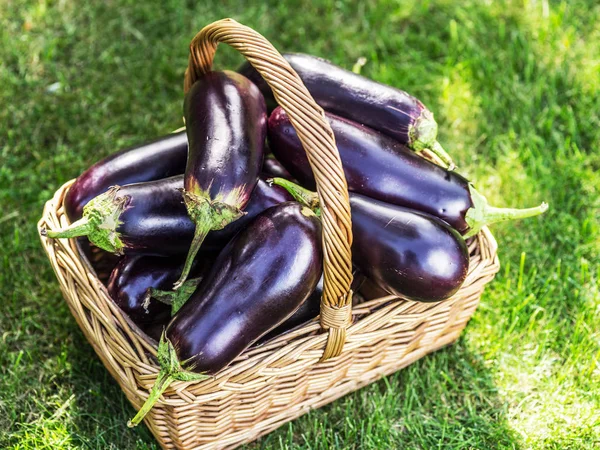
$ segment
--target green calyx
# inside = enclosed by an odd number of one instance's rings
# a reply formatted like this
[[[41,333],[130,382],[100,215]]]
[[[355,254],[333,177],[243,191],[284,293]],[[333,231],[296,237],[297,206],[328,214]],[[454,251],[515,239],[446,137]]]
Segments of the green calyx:
[[[147,399],[133,419],[128,422],[128,427],[135,427],[140,423],[165,391],[173,381],[199,381],[210,377],[208,375],[195,373],[184,369],[181,364],[177,356],[175,349],[163,332],[158,346],[157,357],[161,369]]]
[[[433,161],[449,170],[453,170],[456,167],[450,156],[437,141],[438,127],[437,123],[434,118],[433,113],[427,109],[424,109],[414,123],[409,128],[408,134],[409,140],[408,146],[418,154],[426,150],[434,155]]]
[[[183,271],[179,279],[174,285],[175,290],[179,289],[186,280],[195,258],[204,240],[209,232],[213,230],[219,230],[246,214],[238,208],[229,204],[223,202],[212,200],[206,196],[196,194],[182,190],[184,200],[189,216],[196,226],[194,237],[187,256]]]
[[[275,177],[266,181],[280,186],[287,190],[294,198],[297,202],[311,209],[317,217],[321,216],[320,200],[317,193],[304,188],[286,179]]]
[[[548,203],[542,202],[539,206],[525,209],[505,208],[498,208],[489,205],[486,198],[474,188],[472,184],[468,184],[473,205],[466,213],[466,221],[469,226],[469,231],[463,236],[466,238],[476,235],[481,229],[484,226],[499,222],[533,217],[544,213],[548,208]]]
[[[187,301],[196,289],[201,280],[200,278],[187,280],[177,291],[172,291],[158,290],[150,287],[146,293],[147,299],[151,298],[168,305],[172,306],[171,314],[173,317]]]
[[[83,214],[82,218],[74,222],[67,227],[57,230],[43,230],[44,234],[51,238],[72,238],[82,236],[87,236],[90,242],[102,249],[115,254],[122,254],[124,246],[117,229],[122,223],[120,219],[121,214],[125,211],[128,200],[128,197],[117,197],[120,186],[113,186],[106,192],[94,198],[87,203],[83,210]]]

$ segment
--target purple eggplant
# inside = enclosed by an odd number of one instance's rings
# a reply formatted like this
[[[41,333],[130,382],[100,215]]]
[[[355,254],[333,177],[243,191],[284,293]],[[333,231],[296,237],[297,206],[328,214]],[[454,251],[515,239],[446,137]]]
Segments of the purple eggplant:
[[[195,233],[182,274],[174,287],[180,287],[187,277],[192,261],[210,230],[218,230],[241,217],[245,206],[258,180],[262,166],[266,132],[267,113],[264,98],[255,85],[246,78],[234,72],[208,72],[197,80],[186,94],[184,108],[189,146],[188,158],[185,172],[183,196],[190,217],[195,225]]]
[[[86,257],[91,264],[98,278],[105,286],[107,283],[110,275],[120,260],[120,256],[107,252],[95,246],[92,246],[86,238],[82,238],[81,247],[87,246],[90,252],[86,252]]]
[[[316,317],[320,314],[320,304],[323,291],[323,277],[322,275],[314,290],[308,297],[289,318],[268,333],[264,335],[259,344],[286,332],[287,331]]]
[[[129,425],[134,426],[138,424],[173,380],[189,381],[203,378],[224,368],[254,342],[290,317],[315,289],[322,272],[321,223],[310,209],[295,202],[288,202],[268,209],[253,220],[246,229],[237,234],[220,254],[211,271],[169,324],[159,344],[158,355],[161,370],[147,401]]]
[[[122,311],[126,313],[132,321],[142,328],[151,324],[161,324],[165,327],[172,316],[171,305],[185,302],[205,275],[209,266],[216,259],[216,255],[207,255],[195,260],[191,272],[194,277],[186,282],[186,290],[182,289],[175,292],[167,292],[180,274],[184,263],[183,254],[179,257],[161,257],[142,255],[127,255],[121,258],[113,270],[107,284],[108,293]],[[157,300],[153,292],[159,292],[162,297],[169,299],[168,304]]]
[[[109,252],[119,254],[124,253],[147,254],[160,256],[179,255],[188,251],[194,236],[195,227],[188,215],[180,193],[183,186],[183,175],[161,180],[111,188],[109,191],[92,200],[86,205],[82,219],[61,230],[48,230],[44,232],[51,238],[69,238],[86,235],[93,244]],[[221,229],[210,232],[205,246],[207,251],[217,251],[223,248],[228,241],[255,216],[270,207],[292,199],[285,189],[278,186],[272,186],[260,179],[244,209],[245,215]]]
[[[344,69],[324,59],[304,54],[284,54],[285,58],[297,73],[316,102],[325,110],[370,127],[383,133],[404,144],[417,153],[427,149],[438,157],[441,164],[452,169],[454,165],[450,157],[437,141],[438,126],[431,111],[425,107],[421,101],[401,90],[376,82],[358,74]],[[273,95],[268,85],[250,64],[246,63],[238,71],[246,76],[257,85],[267,99],[272,99]]]
[[[262,338],[259,343],[267,341],[317,317],[320,313],[321,298],[323,294],[323,277],[322,275],[315,289],[304,303],[295,311],[293,315],[280,325]],[[353,305],[360,303],[361,299],[357,294],[365,278],[358,270],[354,270],[351,289],[354,293],[352,300]]]
[[[166,323],[162,322],[158,322],[146,324],[142,324],[139,328],[149,337],[155,341],[158,342],[161,336],[164,331],[168,321]]]
[[[370,279],[366,279],[360,289],[360,293],[366,300],[370,300],[388,296],[390,295],[389,293],[371,280]]]
[[[265,159],[263,165],[262,172],[263,176],[268,177],[276,177],[288,179],[293,180],[292,176],[286,168],[270,153]]]
[[[392,294],[423,302],[436,302],[448,298],[458,290],[466,278],[469,264],[469,253],[464,240],[457,231],[441,220],[428,214],[389,204],[355,193],[350,193],[350,202],[352,217],[352,229],[354,238],[352,247],[353,263],[362,273],[388,292]],[[297,200],[310,207],[319,215],[318,195],[284,179],[274,179],[273,182],[286,188]]]
[[[187,156],[187,137],[184,131],[166,136],[146,144],[123,150],[109,156],[93,165],[79,176],[69,189],[63,203],[67,217],[72,222],[82,217],[84,207],[89,201],[108,190],[111,186],[158,180],[184,173]]]
[[[257,345],[269,340],[318,316],[320,312],[320,303],[323,291],[323,278],[322,275],[315,289],[303,303],[298,308],[291,316],[276,328],[272,330],[257,341]],[[180,290],[174,292],[175,296],[182,291],[187,284],[195,280],[191,279],[185,282]],[[178,297],[183,305],[193,293],[193,291],[188,294],[186,299],[179,295]],[[156,291],[153,291],[151,296],[155,299]],[[159,295],[163,295],[162,291]]]
[[[171,258],[135,255],[131,256],[127,255],[122,258],[112,272],[107,285],[109,294],[122,311],[126,313],[137,325],[160,322],[166,324],[170,318],[171,306],[151,299],[149,288],[166,289],[170,288],[179,275],[184,261],[180,258]]]
[[[180,191],[183,185],[183,176],[181,175],[155,181],[131,184],[122,187],[113,186],[105,193],[89,201],[85,207],[82,218],[63,229],[44,231],[50,238],[71,238],[79,236],[87,236],[91,243],[111,253],[122,254],[126,251],[166,256],[184,254],[188,249],[194,234],[194,225],[189,218],[182,200]]]
[[[349,190],[389,203],[406,207],[431,214],[447,222],[466,237],[474,235],[485,225],[501,221],[531,217],[542,213],[548,208],[544,202],[538,207],[525,209],[497,208],[488,205],[486,198],[477,191],[470,182],[456,172],[446,170],[421,158],[393,139],[369,128],[332,114],[326,114],[334,134],[344,170]],[[278,159],[302,185],[314,190],[314,177],[302,145],[286,113],[278,107],[269,118],[269,137],[270,147]]]
[[[350,200],[353,220],[353,232],[356,237],[352,249],[356,266],[366,275],[390,293],[417,301],[428,302],[440,301],[450,297],[461,287],[467,275],[469,264],[468,248],[459,233],[442,221],[430,215],[391,205],[353,193]]]

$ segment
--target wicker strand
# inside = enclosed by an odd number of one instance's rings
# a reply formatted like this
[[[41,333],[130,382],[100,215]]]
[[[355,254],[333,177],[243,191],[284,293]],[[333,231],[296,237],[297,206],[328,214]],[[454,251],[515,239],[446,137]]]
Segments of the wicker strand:
[[[212,70],[213,59],[219,42],[226,43],[243,54],[271,87],[276,100],[287,113],[305,149],[316,180],[322,213],[324,266],[324,286],[322,308],[331,307],[326,311],[322,310],[322,317],[327,316],[328,323],[321,321],[323,330],[328,330],[328,339],[323,355],[324,359],[335,357],[341,353],[346,335],[345,330],[349,323],[350,313],[331,314],[327,311],[342,308],[344,312],[351,309],[351,296],[349,292],[352,279],[351,251],[352,231],[347,185],[332,131],[321,107],[317,105],[296,73],[275,48],[259,33],[231,19],[224,19],[206,26],[194,37],[190,45],[190,54],[184,82],[185,93],[201,75]]]
[[[346,329],[352,322],[352,307],[351,303],[340,307],[333,306],[322,303],[320,320],[323,329],[329,331],[329,336],[333,336],[333,338],[329,338],[320,361],[324,361],[330,358],[337,356],[342,352],[343,346],[346,341]],[[352,298],[352,290],[348,293],[348,297]]]

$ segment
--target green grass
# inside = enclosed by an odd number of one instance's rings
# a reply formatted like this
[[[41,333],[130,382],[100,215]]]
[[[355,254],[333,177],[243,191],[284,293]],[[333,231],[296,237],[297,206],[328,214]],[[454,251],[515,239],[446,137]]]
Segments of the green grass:
[[[551,206],[545,217],[493,227],[500,246],[501,272],[485,293],[480,307],[458,344],[429,356],[402,371],[281,428],[248,448],[461,449],[513,448],[558,449],[597,448],[600,444],[600,114],[600,7],[596,1],[478,1],[280,2],[241,2],[116,1],[92,2],[1,0],[0,5],[0,253],[0,448],[99,449],[158,448],[147,428],[126,429],[125,422],[134,412],[88,345],[64,303],[55,278],[39,244],[35,226],[44,203],[61,184],[116,149],[154,137],[181,126],[183,72],[187,62],[187,44],[196,31],[215,19],[231,16],[263,33],[281,50],[315,53],[349,68],[361,55],[368,59],[364,74],[418,95],[437,115],[443,145],[453,154],[463,172],[498,206],[531,206],[545,199]],[[221,48],[216,59],[221,67],[234,67],[242,60],[230,50]]]

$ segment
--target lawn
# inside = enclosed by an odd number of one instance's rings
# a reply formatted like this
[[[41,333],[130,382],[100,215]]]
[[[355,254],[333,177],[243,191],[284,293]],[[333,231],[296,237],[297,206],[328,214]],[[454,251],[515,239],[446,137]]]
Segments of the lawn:
[[[551,207],[544,217],[492,227],[500,245],[501,271],[485,292],[480,307],[457,344],[425,358],[406,369],[291,423],[247,448],[327,449],[332,448],[571,449],[600,447],[600,5],[595,1],[353,1],[186,2],[173,0],[82,2],[62,1],[0,0],[0,299],[0,449],[158,449],[147,428],[128,429],[125,424],[134,411],[84,339],[61,296],[56,279],[41,248],[35,227],[44,203],[60,185],[114,150],[161,135],[181,125],[183,76],[189,40],[205,24],[228,15],[260,31],[281,50],[318,54],[350,69],[360,56],[367,59],[363,74],[409,91],[433,109],[440,124],[440,140],[458,163],[459,167],[496,206],[530,206],[547,200]],[[242,58],[223,46],[216,55],[219,67],[236,67]]]

